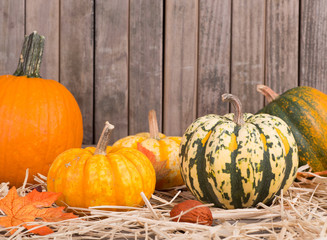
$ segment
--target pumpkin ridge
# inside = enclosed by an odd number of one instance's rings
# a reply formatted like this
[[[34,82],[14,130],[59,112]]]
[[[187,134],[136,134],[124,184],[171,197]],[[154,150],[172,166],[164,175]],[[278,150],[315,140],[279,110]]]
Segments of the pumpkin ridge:
[[[145,180],[146,179],[143,179],[141,174],[139,170],[139,168],[133,160],[133,158],[130,158],[128,155],[127,157],[125,153],[123,156],[134,166],[138,173],[138,175],[139,175],[142,182],[142,186],[143,192],[146,187]],[[133,151],[128,151],[129,154],[130,152],[131,156],[132,154],[134,158],[135,158],[139,157],[135,154],[134,153]],[[132,176],[132,174],[130,171],[130,175]]]
[[[290,148],[290,152],[286,155],[285,160],[286,166],[285,171],[285,175],[282,181],[280,188],[277,193],[277,195],[279,195],[283,189],[287,182],[288,178],[286,176],[290,174],[293,166],[291,157],[292,157],[293,152],[293,148]],[[294,174],[291,175],[295,176],[295,172]],[[273,199],[268,200],[270,201]]]
[[[114,167],[114,172],[116,173],[115,176],[119,176],[119,178],[115,178],[115,185],[121,185],[120,186],[124,185],[125,182],[121,180],[121,175],[125,174],[124,175],[128,172],[128,175],[132,177],[131,172],[126,165],[127,158],[126,158],[124,154],[120,154],[122,155],[117,155],[117,160],[118,160],[119,157],[120,162],[123,158],[124,164],[124,169],[125,167],[127,171],[122,172],[120,169],[121,169],[117,163],[117,161],[116,162],[115,160]],[[116,199],[120,199],[120,205],[126,205],[126,198],[122,197],[124,196],[124,193],[120,190],[119,186],[117,189],[116,187]],[[124,201],[121,200],[124,199]],[[118,183],[119,181],[119,184]]]
[[[195,147],[189,145],[189,141],[191,140],[195,133],[195,131],[191,131],[195,125],[197,127],[193,130],[200,128],[205,131],[206,131],[204,126],[209,122],[207,121],[213,120],[219,122],[215,119],[213,114],[208,117],[201,117],[194,121],[196,122],[190,126],[189,126],[184,135],[180,146],[180,150],[179,152],[181,163],[181,173],[184,171],[187,171],[182,174],[181,175],[185,184],[188,179],[191,186],[194,186],[194,181],[195,181],[191,175],[191,171],[188,170],[190,165],[191,169],[195,164],[196,159],[192,159],[192,157],[189,157],[187,149],[191,148],[189,147]],[[188,189],[194,194],[200,197],[201,195],[198,191],[198,190],[193,187]],[[189,176],[188,177],[188,178],[184,177],[184,174]],[[217,122],[215,125],[218,124]],[[195,142],[194,144],[191,145],[195,145]],[[204,121],[201,120],[204,119]],[[187,133],[189,131],[191,132]],[[185,159],[186,161],[183,160]]]
[[[243,200],[246,198],[243,186],[242,181],[243,178],[240,170],[237,165],[237,160],[236,160],[238,155],[239,149],[243,147],[242,144],[237,144],[237,148],[232,151],[230,156],[231,158],[231,162],[229,167],[231,176],[234,176],[230,178],[231,186],[231,200],[233,200],[229,203],[235,207],[235,208],[239,208],[242,207]],[[233,132],[235,135],[236,139],[237,139],[241,126],[239,125],[235,125]],[[227,165],[225,169],[228,169]]]
[[[45,101],[46,109],[49,109],[50,101],[49,96],[51,96],[51,91],[48,91],[48,89],[45,81],[40,81],[38,86],[40,87],[41,92],[45,95],[44,99]],[[43,150],[45,154],[45,158],[48,159],[50,154],[51,149],[52,150],[51,146],[54,146],[53,142],[52,144],[52,139],[51,135],[53,135],[54,134],[49,132],[48,134],[46,146],[44,146]],[[45,124],[47,129],[51,129],[50,117],[49,112],[46,112],[47,116],[47,119]],[[66,145],[65,148],[66,149],[67,149]]]
[[[192,164],[192,158],[189,159],[189,166],[193,166],[196,165],[197,172],[198,178],[196,179],[202,179],[203,181],[204,182],[199,182],[200,188],[203,194],[202,198],[201,195],[195,188],[191,188],[197,191],[197,195],[201,198],[201,200],[205,202],[209,201],[209,199],[214,199],[215,203],[217,206],[221,206],[221,204],[215,200],[215,196],[213,192],[212,186],[209,184],[208,179],[208,175],[205,170],[206,168],[206,163],[207,159],[204,155],[206,151],[207,144],[209,143],[209,138],[206,142],[204,146],[202,143],[202,139],[199,138],[192,144],[194,148],[195,146],[193,145],[197,145],[197,153]],[[205,132],[212,132],[213,129],[222,123],[222,122],[223,121],[214,119],[216,121],[218,121],[209,129],[205,129],[205,125],[212,119],[208,119],[207,121],[203,122],[203,124],[199,125],[197,129],[201,129]],[[189,178],[191,181],[190,185],[194,186],[194,181],[192,176],[191,175],[191,171],[189,171]],[[208,193],[211,197],[212,198],[208,198],[210,197],[205,195]],[[196,131],[192,132],[192,136],[196,133],[194,132]],[[192,139],[192,137],[189,138]]]
[[[128,173],[130,177],[127,179],[132,179],[131,177],[135,174],[136,171],[138,176],[136,177],[141,180],[142,184],[141,188],[143,192],[144,190],[144,180],[141,175],[137,167],[134,163],[133,161],[129,161],[128,157],[123,154],[120,156],[120,160],[122,160],[123,158],[124,164],[124,165],[126,169],[127,170],[124,174]],[[131,181],[132,184],[127,184],[130,186],[133,186],[133,191],[136,187],[132,185],[133,184],[134,184],[138,187],[139,187],[139,183],[132,182]],[[130,205],[130,203],[126,201],[124,205]],[[131,164],[134,168],[134,170],[132,173]],[[135,195],[134,193],[133,195]],[[126,200],[126,197],[125,198]],[[136,205],[135,206],[136,208]]]
[[[208,181],[209,177],[209,174],[205,171],[208,160],[206,155],[205,154],[207,146],[209,141],[206,141],[204,145],[203,146],[202,139],[198,139],[198,146],[197,151],[200,156],[198,159],[197,166],[198,179],[202,179],[204,181],[202,182],[198,181],[202,187],[201,188],[205,196],[207,195],[206,194],[210,195],[210,199],[212,199],[215,206],[223,207],[222,206],[216,199],[213,189],[212,185],[208,183],[210,182]],[[221,122],[218,122],[215,126],[211,128],[208,132],[211,136],[212,131],[217,125],[221,124]],[[207,202],[209,200],[205,197],[203,199],[204,202]]]
[[[261,181],[258,182],[258,185],[255,191],[259,193],[258,194],[252,205],[257,205],[258,203],[264,199],[266,199],[270,192],[270,186],[273,178],[275,178],[275,174],[272,173],[272,167],[270,161],[270,153],[269,148],[267,148],[263,147],[263,154],[261,162],[262,173],[262,177]],[[250,123],[255,126],[260,134],[263,134],[267,139],[267,137],[262,130],[259,125],[254,122]]]
[[[13,127],[12,125],[4,130],[6,131],[5,136],[8,136],[7,140],[5,145],[6,149],[10,148],[10,145],[15,144],[21,145],[23,141],[25,141],[31,137],[31,133],[32,129],[29,129],[30,122],[28,120],[24,125],[24,130],[25,130],[20,139],[18,139],[16,135],[14,135],[11,131]],[[24,115],[24,117],[30,113],[27,112],[36,109],[22,109],[21,104],[19,101],[19,98],[14,98],[11,105],[7,105],[8,109],[16,109],[11,111],[11,115],[9,115],[7,119],[12,119],[16,120],[17,116],[19,117],[18,122],[21,123]],[[19,87],[21,81],[14,79],[17,81],[13,81],[14,85],[11,85],[11,89],[15,89],[7,92],[14,96],[27,96],[26,102],[29,102],[31,98],[30,92],[32,87],[29,83],[29,79],[22,84],[26,85],[23,87]],[[22,169],[20,165],[24,165],[25,158],[21,161],[18,161],[17,163],[19,167],[15,172],[9,173],[4,175],[12,174],[11,175],[10,179],[14,179],[14,175],[19,175],[22,177],[18,180],[22,182],[24,179],[26,169]],[[31,155],[30,150],[33,143],[31,143],[30,149],[16,149],[17,154],[21,155],[22,151],[26,151],[26,155]],[[2,166],[4,172],[6,169],[10,169],[10,161],[5,161],[8,167]],[[5,159],[10,159],[10,152],[5,151]],[[17,159],[17,155],[13,158],[16,163]],[[14,184],[11,181],[10,184]],[[15,122],[17,125],[17,120]],[[15,124],[13,122],[10,124]],[[12,138],[15,137],[15,139]],[[24,77],[19,77],[22,78]]]

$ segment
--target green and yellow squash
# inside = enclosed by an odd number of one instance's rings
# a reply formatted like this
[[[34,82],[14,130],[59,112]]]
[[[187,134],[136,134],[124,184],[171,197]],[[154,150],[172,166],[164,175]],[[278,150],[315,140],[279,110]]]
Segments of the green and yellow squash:
[[[297,145],[291,131],[285,122],[280,118],[266,114],[255,115],[247,113],[242,113],[240,100],[231,94],[223,94],[223,100],[231,102],[236,109],[235,114],[231,113],[221,116],[212,114],[201,117],[191,124],[183,135],[180,149],[181,167],[181,172],[184,182],[197,199],[205,203],[213,203],[217,207],[230,209],[256,206],[260,202],[268,204],[272,201],[275,195],[288,188],[294,180],[298,165],[298,154]]]
[[[259,113],[267,113],[281,118],[288,124],[297,142],[299,153],[299,165],[308,164],[314,172],[320,172],[327,169],[327,99],[327,95],[320,91],[314,88],[305,86],[297,87],[291,89],[280,95],[276,93],[268,87],[263,85],[258,85],[257,90],[263,94],[264,94],[269,103],[264,108],[259,111]]]

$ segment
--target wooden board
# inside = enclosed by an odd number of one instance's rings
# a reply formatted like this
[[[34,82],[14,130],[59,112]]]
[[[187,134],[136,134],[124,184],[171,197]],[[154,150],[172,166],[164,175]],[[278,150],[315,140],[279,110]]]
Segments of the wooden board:
[[[45,44],[41,68],[40,73],[43,78],[59,81],[59,1],[47,0],[26,0],[26,33],[29,34],[34,31],[36,31],[41,35],[45,36]]]
[[[111,143],[120,138],[127,136],[128,132],[128,24],[129,0],[112,0],[108,1],[96,1],[96,28],[95,69],[95,141],[99,138],[106,120],[113,124],[115,128],[111,136]]]
[[[130,58],[129,64],[129,134],[133,134],[144,131],[148,131],[148,111],[152,109],[156,109],[159,128],[161,131],[162,119],[162,73],[163,59],[162,61],[163,33],[163,0],[135,0],[130,2],[130,27],[129,31],[130,39],[130,50],[129,54]]]
[[[227,0],[200,0],[199,9],[199,53],[197,94],[198,98],[197,103],[197,117],[212,113],[222,115],[228,113],[229,109],[228,104],[222,104],[221,97],[222,94],[230,91],[230,76],[231,24],[231,1]]]
[[[259,0],[243,1],[245,0],[233,0],[232,21],[232,59],[231,66],[232,70],[231,83],[231,92],[235,95],[239,97],[242,103],[244,112],[256,113],[263,105],[263,98],[256,90],[256,84],[264,84],[264,66],[265,22],[265,1]]]
[[[196,118],[196,96],[197,74],[198,18],[198,1],[194,0],[167,0],[165,5],[166,9],[165,24],[165,61],[164,74],[165,78],[164,83],[164,132],[169,135],[182,135],[186,129]]]
[[[301,3],[301,30],[300,47],[300,85],[314,87],[327,94],[327,57],[326,59],[327,51],[327,1],[323,0],[309,1],[311,0],[303,0]]]
[[[83,1],[83,5],[80,0],[71,0],[69,1],[61,1],[60,11],[61,15],[60,22],[60,82],[68,88],[76,98],[83,115],[84,135],[83,144],[91,144],[94,142],[93,135],[93,81],[93,71],[94,35],[94,29],[93,0]]]
[[[24,0],[1,0],[0,3],[0,75],[9,74],[13,74],[16,69],[23,44],[25,31],[24,26]]]
[[[299,45],[299,0],[281,0],[283,1],[268,0],[267,3],[266,46],[266,72],[265,70],[266,80],[265,84],[278,93],[282,93],[291,88],[298,86],[298,61],[299,53],[298,55]]]

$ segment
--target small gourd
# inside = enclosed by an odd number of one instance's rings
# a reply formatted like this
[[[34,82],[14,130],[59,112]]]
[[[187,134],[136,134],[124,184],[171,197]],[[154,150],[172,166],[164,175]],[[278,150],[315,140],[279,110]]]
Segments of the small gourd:
[[[88,147],[84,149],[76,148],[68,150],[60,154],[55,160],[51,166],[48,174],[47,183],[48,191],[53,192],[61,192],[62,196],[59,202],[61,201],[73,207],[85,207],[106,205],[117,206],[129,206],[138,207],[144,204],[141,194],[142,191],[148,199],[150,198],[155,188],[155,172],[151,163],[145,155],[136,149],[130,148],[122,148],[116,151],[111,147],[107,147],[112,129],[115,127],[107,122],[106,123],[96,148],[92,147]]]
[[[295,140],[287,124],[280,118],[266,114],[256,114],[242,113],[241,104],[238,98],[230,94],[223,94],[223,101],[230,101],[236,110],[234,114],[227,114],[223,116],[212,114],[201,117],[191,124],[183,135],[180,149],[181,167],[181,173],[186,185],[198,200],[205,203],[213,203],[217,207],[230,209],[256,206],[260,202],[269,204],[278,193],[289,188],[295,178],[298,165],[298,152]]]
[[[181,137],[169,137],[159,132],[157,120],[155,111],[151,110],[148,115],[149,125],[149,132],[144,132],[122,138],[117,141],[113,144],[113,148],[130,147],[137,149],[143,152],[150,160],[154,166],[156,173],[157,178],[156,182],[156,189],[160,190],[182,185],[184,183],[181,176],[180,171],[180,162],[178,157]]]

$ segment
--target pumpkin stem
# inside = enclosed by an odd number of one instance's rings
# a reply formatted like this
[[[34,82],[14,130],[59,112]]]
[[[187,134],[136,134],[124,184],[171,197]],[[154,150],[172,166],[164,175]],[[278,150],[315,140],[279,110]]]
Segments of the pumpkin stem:
[[[107,121],[105,124],[105,126],[102,132],[96,147],[96,149],[94,153],[94,155],[106,155],[106,149],[108,145],[110,138],[111,133],[114,128],[114,125],[111,124]]]
[[[155,110],[150,110],[148,116],[149,127],[150,137],[151,138],[159,140],[160,139],[159,134],[158,122],[157,121],[156,114]]]
[[[243,125],[245,123],[243,119],[242,105],[238,97],[235,96],[231,94],[226,93],[222,95],[222,99],[224,102],[226,101],[230,102],[233,106],[235,111],[234,118],[234,122],[238,125]]]
[[[269,103],[276,99],[278,96],[279,98],[279,94],[278,94],[272,90],[272,89],[265,85],[257,85],[257,91],[265,96],[265,97],[268,102]]]
[[[17,68],[13,75],[18,76],[24,76],[36,78],[40,78],[40,68],[43,52],[45,39],[44,36],[39,35],[36,31],[35,31],[28,36],[25,36],[23,46],[22,48],[20,57]]]

